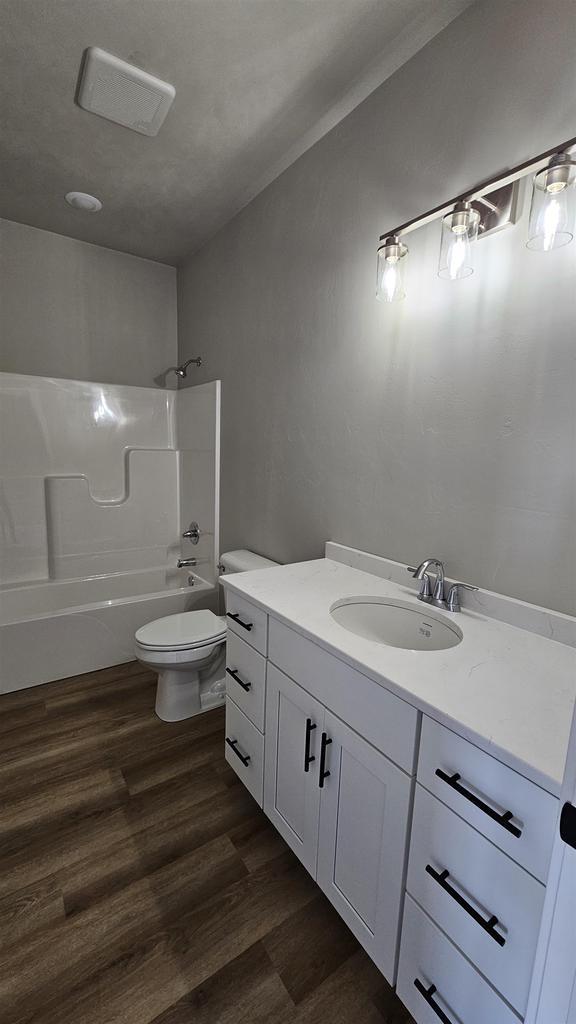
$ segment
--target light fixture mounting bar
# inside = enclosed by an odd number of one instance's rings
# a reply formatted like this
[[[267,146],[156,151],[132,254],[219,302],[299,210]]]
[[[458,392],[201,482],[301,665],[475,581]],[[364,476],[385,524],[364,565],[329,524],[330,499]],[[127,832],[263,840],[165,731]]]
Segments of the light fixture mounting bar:
[[[479,184],[473,188],[452,198],[444,203],[380,235],[381,244],[389,236],[406,234],[449,213],[456,203],[464,201],[471,202],[495,191],[515,181],[532,171],[536,172],[544,167],[551,157],[560,152],[566,152],[576,146],[576,137],[560,144],[494,177]]]

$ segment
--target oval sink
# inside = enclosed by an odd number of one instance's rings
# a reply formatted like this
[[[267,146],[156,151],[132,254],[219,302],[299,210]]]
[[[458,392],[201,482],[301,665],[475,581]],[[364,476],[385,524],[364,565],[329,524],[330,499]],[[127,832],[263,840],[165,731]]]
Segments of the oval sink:
[[[457,626],[425,605],[421,609],[409,603],[392,599],[372,597],[354,597],[341,599],[331,606],[330,613],[337,623],[360,637],[393,647],[417,651],[444,650],[458,645],[463,640],[463,634]]]

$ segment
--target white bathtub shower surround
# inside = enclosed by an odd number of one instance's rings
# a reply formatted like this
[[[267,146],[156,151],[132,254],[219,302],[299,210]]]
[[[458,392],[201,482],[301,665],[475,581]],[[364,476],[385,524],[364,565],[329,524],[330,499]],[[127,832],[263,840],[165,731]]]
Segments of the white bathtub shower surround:
[[[178,392],[0,373],[0,693],[132,659],[134,631],[152,618],[214,603],[217,558],[219,462],[219,381]],[[197,584],[193,591],[187,587],[187,574],[171,572],[180,556],[197,558]],[[194,546],[180,537],[193,519],[201,526],[200,544]]]
[[[134,635],[137,629],[155,618],[195,609],[212,607],[216,601],[214,585],[196,577],[193,588],[187,585],[188,573],[183,570],[152,569],[141,572],[116,574],[107,577],[63,582],[47,582],[4,589],[0,592],[0,694],[134,660]]]
[[[185,539],[181,540],[184,557],[197,557],[201,576],[215,582],[218,576],[217,565],[219,560],[220,484],[220,382],[212,382],[205,384],[179,389],[176,398],[176,432],[179,450],[179,496],[180,533],[185,532],[193,518],[200,526],[200,538],[196,545]]]
[[[159,510],[161,506],[164,522],[146,538],[151,551],[147,555],[133,495],[153,475],[158,464],[158,480],[161,484],[166,453],[176,450],[175,393],[164,390],[115,386],[0,373],[0,580],[3,584],[48,579],[55,574],[51,559],[57,558],[57,575],[64,574],[60,555],[64,554],[59,536],[66,532],[71,554],[85,557],[101,555],[105,563],[105,548],[116,553],[115,571],[132,568],[130,550],[138,550],[137,569],[167,563],[169,546],[177,541],[178,509],[176,492],[155,497]],[[88,573],[79,566],[76,577],[111,571],[108,565],[93,565]],[[137,465],[131,456],[135,450],[146,450],[146,456]],[[164,545],[163,558],[157,549]]]

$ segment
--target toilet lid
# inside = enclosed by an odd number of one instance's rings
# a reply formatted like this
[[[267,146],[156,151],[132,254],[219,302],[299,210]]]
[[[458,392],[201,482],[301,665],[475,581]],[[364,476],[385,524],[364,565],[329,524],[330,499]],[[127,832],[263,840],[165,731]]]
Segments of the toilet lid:
[[[204,646],[224,639],[226,635],[226,625],[224,620],[208,610],[196,610],[168,616],[155,620],[141,627],[135,634],[136,641],[143,646],[159,649],[169,649],[176,650]]]

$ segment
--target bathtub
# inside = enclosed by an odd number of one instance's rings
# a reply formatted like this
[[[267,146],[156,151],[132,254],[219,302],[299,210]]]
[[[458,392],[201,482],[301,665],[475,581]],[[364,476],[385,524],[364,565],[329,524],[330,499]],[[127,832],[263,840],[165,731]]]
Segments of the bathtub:
[[[216,610],[217,598],[215,586],[194,575],[193,587],[188,584],[189,572],[164,568],[95,577],[83,580],[51,581],[0,588],[0,694],[134,660],[134,633],[141,626],[154,619],[179,612],[202,608]]]

